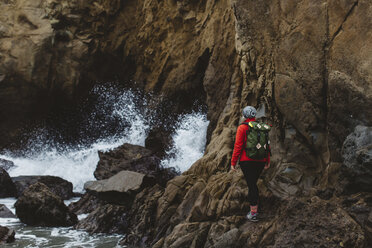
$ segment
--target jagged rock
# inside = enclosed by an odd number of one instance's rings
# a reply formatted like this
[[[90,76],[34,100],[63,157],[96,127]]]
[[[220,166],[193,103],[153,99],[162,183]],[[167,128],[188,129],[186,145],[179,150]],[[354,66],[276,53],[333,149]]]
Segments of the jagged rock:
[[[83,229],[91,233],[107,233],[111,234],[114,233],[118,233],[123,234],[127,232],[127,228],[128,226],[126,218],[127,218],[126,213],[128,210],[125,206],[108,204],[105,204],[100,206],[92,212],[85,218],[80,221],[75,227],[77,229]]]
[[[269,226],[264,235],[258,244],[259,247],[285,247],[289,246],[310,247],[364,247],[366,241],[363,230],[344,210],[335,204],[314,197],[310,201],[306,202],[295,200],[289,202],[288,206],[280,211],[273,224]]]
[[[26,224],[34,226],[71,226],[77,223],[77,216],[69,210],[60,197],[52,193],[48,187],[44,184],[39,182],[28,187],[18,199],[15,205],[16,210],[16,214],[21,221]]]
[[[352,187],[356,188],[356,190],[372,191],[372,127],[357,126],[354,131],[354,132],[347,136],[343,145],[342,154],[344,160],[343,162],[346,167],[346,175],[349,179]]]
[[[95,181],[92,181],[85,183],[84,188],[88,193],[95,195],[99,198],[103,200],[111,203],[124,204],[126,205],[131,204],[136,194],[144,188],[149,187],[155,184],[155,180],[152,178],[150,178],[143,174],[131,171],[121,171],[108,179]]]
[[[72,198],[74,196],[72,183],[59,177],[53,176],[20,176],[16,177],[12,177],[12,181],[13,181],[17,189],[17,196],[21,196],[22,195],[24,190],[30,186],[38,182],[42,183],[48,187],[53,193],[65,200]]]
[[[1,204],[0,205],[0,218],[17,218],[12,212],[12,211],[8,209],[5,205]]]
[[[68,206],[70,210],[76,214],[77,215],[89,213],[98,208],[98,207],[101,203],[101,201],[95,196],[91,194],[87,193],[85,193],[77,202],[73,202]]]
[[[158,185],[156,185],[151,188],[145,188],[144,190],[137,194],[132,206],[128,212],[127,216],[129,233],[128,232],[121,242],[122,245],[130,244],[134,244],[138,246],[145,246],[151,245],[147,241],[152,239],[150,238],[162,232],[156,227],[156,213],[158,206],[158,201],[161,196],[164,192],[164,188]]]
[[[14,163],[11,161],[3,159],[0,158],[0,168],[2,168],[7,171],[11,168],[14,167]]]
[[[15,241],[15,231],[6,227],[0,226],[0,244],[10,243]]]
[[[17,196],[16,195],[16,188],[8,173],[4,169],[0,167],[0,198],[11,197]]]
[[[202,247],[207,237],[209,228],[210,228],[210,223],[207,222],[203,223],[183,223],[178,225],[174,227],[173,232],[168,235],[165,239],[162,247],[170,247],[174,248],[179,247]]]
[[[111,151],[107,152],[99,152],[100,159],[98,163],[97,167],[94,173],[95,177],[99,180],[108,178],[114,175],[123,170],[128,170],[137,172],[142,173],[154,178],[158,184],[165,186],[166,182],[178,174],[174,168],[162,168],[160,165],[160,159],[151,151],[141,146],[133,145],[129,144],[125,144]]]
[[[274,179],[269,182],[269,186],[270,185],[273,192],[278,196],[284,198],[298,195],[302,193],[303,194],[301,185],[300,184],[301,179],[302,181],[303,175],[303,171],[298,168],[297,168],[295,164],[281,164],[280,167],[284,169],[277,169],[277,174]]]
[[[216,229],[214,224],[211,228],[205,247],[221,248],[226,247],[240,247],[239,244],[238,240],[240,236],[241,232],[238,228],[235,227],[228,231],[221,234],[220,235],[221,226],[218,226],[219,230]],[[211,237],[214,233],[216,237],[211,238]]]

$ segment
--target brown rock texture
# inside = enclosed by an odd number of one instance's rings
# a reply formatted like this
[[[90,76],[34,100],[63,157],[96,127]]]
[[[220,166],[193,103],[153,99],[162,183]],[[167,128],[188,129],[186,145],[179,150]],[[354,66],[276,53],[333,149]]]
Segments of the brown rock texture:
[[[24,191],[25,190],[30,186],[38,182],[42,183],[47,186],[50,190],[51,192],[65,200],[72,198],[74,196],[72,183],[59,177],[51,176],[20,176],[16,177],[12,177],[12,180],[17,190],[17,194],[16,194],[18,197],[22,195]]]
[[[127,208],[123,206],[119,205],[107,204],[102,204],[95,209],[85,218],[78,223],[75,227],[77,229],[83,229],[89,232],[94,233],[118,233],[123,234],[127,232],[127,225],[126,216]]]
[[[69,210],[60,197],[52,193],[48,187],[44,183],[37,182],[29,187],[23,192],[22,196],[20,196],[15,204],[16,212],[17,217],[24,223],[33,226],[71,226],[77,223],[78,220],[76,215]]]
[[[343,178],[341,150],[344,141],[357,125],[371,126],[372,117],[370,108],[371,102],[371,69],[366,67],[370,62],[371,47],[367,43],[372,40],[370,29],[372,18],[364,12],[372,6],[368,1],[345,1],[336,3],[332,1],[305,1],[296,2],[270,1],[233,1],[226,8],[232,8],[236,31],[234,44],[237,52],[237,70],[229,80],[229,97],[224,103],[204,156],[181,176],[169,181],[163,194],[159,197],[154,228],[158,232],[149,239],[147,233],[139,232],[136,239],[134,233],[122,242],[158,247],[255,247],[283,247],[293,245],[308,247],[316,246],[335,247],[343,246],[362,247],[368,245],[365,233],[369,227],[366,215],[354,215],[340,202],[344,198],[342,185],[339,180]],[[265,200],[261,205],[269,204],[264,211],[264,221],[253,227],[243,219],[249,205],[245,202],[247,190],[241,174],[227,172],[231,156],[235,133],[242,109],[246,105],[257,105],[266,104],[267,118],[274,126],[271,136],[273,152],[272,167],[264,176],[259,185]],[[297,201],[281,202],[275,206],[271,203],[277,201],[274,196],[284,199],[296,197],[315,197]],[[366,195],[359,200],[365,202],[363,213],[371,210],[371,203]],[[319,212],[325,221],[312,220]],[[364,55],[360,54],[359,46],[364,48]],[[147,237],[145,243],[138,237]],[[285,239],[289,235],[295,235],[289,240]],[[214,87],[220,89],[218,84],[213,83]],[[327,235],[319,238],[320,233]]]
[[[210,110],[210,118],[214,127],[224,102],[227,98],[230,80],[235,62],[234,41],[235,35],[232,11],[227,1],[186,1],[182,2],[174,1],[110,1],[102,0],[66,1],[16,0],[1,2],[0,27],[0,58],[1,90],[0,115],[9,117],[0,121],[0,146],[12,146],[12,141],[20,135],[24,124],[34,123],[46,117],[49,113],[58,111],[72,104],[81,97],[98,81],[113,81],[136,82],[135,86],[161,94],[172,101],[172,111],[181,111],[197,100],[208,103]]]

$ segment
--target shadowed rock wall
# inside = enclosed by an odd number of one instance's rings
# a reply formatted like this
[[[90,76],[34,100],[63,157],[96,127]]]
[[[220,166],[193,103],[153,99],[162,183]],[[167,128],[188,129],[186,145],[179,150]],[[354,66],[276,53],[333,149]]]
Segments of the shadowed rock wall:
[[[0,32],[1,43],[0,48],[1,100],[0,115],[8,117],[1,120],[0,147],[7,146],[23,132],[22,127],[31,122],[39,122],[51,112],[60,112],[66,107],[76,105],[96,82],[118,81],[127,86],[138,87],[163,95],[170,104],[172,112],[181,112],[196,102],[209,104],[209,118],[212,124],[209,133],[211,133],[228,94],[229,83],[233,68],[235,55],[234,48],[235,30],[230,8],[225,8],[227,2],[211,1],[122,1],[89,0],[81,1],[29,1],[15,0],[0,2],[2,10]]]

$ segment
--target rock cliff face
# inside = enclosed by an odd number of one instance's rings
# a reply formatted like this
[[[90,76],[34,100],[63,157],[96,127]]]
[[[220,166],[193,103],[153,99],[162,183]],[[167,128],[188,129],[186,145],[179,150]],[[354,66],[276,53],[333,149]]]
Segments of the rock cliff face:
[[[370,236],[370,224],[367,220],[372,205],[370,193],[349,195],[361,189],[347,171],[352,167],[345,165],[342,148],[345,140],[358,125],[370,130],[372,120],[371,55],[372,30],[371,3],[367,0],[332,1],[328,0],[270,1],[231,0],[179,1],[130,0],[126,1],[87,0],[83,1],[18,1],[3,1],[0,17],[0,56],[1,116],[10,113],[21,113],[1,122],[0,130],[12,130],[9,136],[17,136],[21,116],[41,114],[49,110],[30,111],[40,98],[60,105],[59,99],[69,99],[83,94],[97,80],[133,80],[137,86],[163,95],[174,100],[173,111],[180,111],[196,99],[207,104],[210,123],[206,154],[182,175],[171,180],[164,189],[157,186],[137,194],[131,212],[127,217],[129,233],[123,243],[157,247],[230,247],[242,245],[276,247],[287,246],[285,236],[302,231],[292,241],[301,246],[362,247]],[[228,172],[234,139],[242,108],[247,105],[265,105],[268,119],[274,126],[271,136],[273,152],[272,167],[260,181],[263,196],[262,203],[267,218],[254,228],[245,222],[244,215],[249,207],[245,200],[247,191],[241,172],[234,173]],[[352,169],[369,171],[370,164],[365,157],[362,166],[353,164]],[[319,211],[324,213],[325,222],[316,223],[310,218]],[[369,154],[371,141],[366,141],[360,154]],[[323,230],[330,239],[318,240],[319,230]],[[10,138],[4,131],[2,144]],[[349,230],[349,236],[343,234],[344,230]],[[286,201],[295,197],[302,199]]]
[[[168,99],[173,101],[172,111],[181,111],[195,101],[208,102],[213,127],[228,95],[229,84],[225,81],[230,81],[235,57],[234,46],[235,31],[232,10],[226,1],[189,1],[185,2],[173,1],[109,1],[103,0],[67,1],[16,0],[1,2],[0,26],[0,68],[1,94],[0,115],[8,117],[1,122],[0,147],[7,146],[22,133],[23,125],[39,121],[49,114],[60,111],[75,103],[98,81],[120,81],[140,87],[163,95]],[[205,74],[208,65],[209,74]]]

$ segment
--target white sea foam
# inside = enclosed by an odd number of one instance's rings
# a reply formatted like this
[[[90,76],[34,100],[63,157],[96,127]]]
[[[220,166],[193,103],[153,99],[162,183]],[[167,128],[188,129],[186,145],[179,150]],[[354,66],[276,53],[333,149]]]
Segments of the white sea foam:
[[[96,94],[103,94],[98,97],[99,100],[94,111],[90,114],[92,121],[86,125],[88,129],[92,125],[102,133],[101,138],[97,140],[93,140],[90,145],[80,145],[68,146],[61,144],[55,144],[50,140],[50,136],[47,131],[39,130],[26,148],[26,152],[21,156],[10,153],[6,153],[0,154],[0,158],[13,161],[16,166],[9,170],[9,174],[13,177],[23,175],[47,175],[58,176],[72,182],[74,186],[74,191],[82,192],[84,183],[94,179],[93,174],[99,160],[98,151],[108,151],[126,143],[144,146],[149,129],[152,115],[146,107],[146,102],[131,91],[117,92],[112,88],[103,88],[98,87],[93,92]],[[174,147],[168,151],[169,157],[162,162],[163,166],[175,167],[179,168],[182,172],[186,170],[198,159],[203,155],[206,139],[206,133],[209,122],[206,118],[205,114],[199,113],[192,113],[181,117],[175,129],[175,133],[173,136]],[[114,134],[105,131],[113,119],[117,123],[124,123],[119,128],[120,132]],[[99,123],[95,117],[97,114],[105,116],[103,123]]]
[[[41,135],[35,137],[30,143],[27,152],[22,156],[13,155],[12,153],[0,154],[0,158],[13,161],[16,166],[8,171],[11,177],[23,175],[47,175],[58,176],[72,182],[74,186],[74,191],[82,192],[84,183],[94,179],[93,173],[99,160],[98,151],[107,151],[115,148],[125,143],[145,146],[144,145],[147,133],[149,127],[144,116],[142,116],[134,101],[135,96],[131,91],[127,91],[111,100],[110,93],[106,93],[99,104],[99,106],[106,104],[112,104],[107,115],[129,125],[126,129],[124,133],[119,133],[97,140],[93,144],[86,146],[63,147],[63,145],[51,144],[51,141],[44,137],[42,131],[37,132]],[[102,133],[105,132],[103,123]],[[90,125],[100,125],[93,123]]]
[[[48,139],[49,135],[44,135],[43,130],[39,131],[27,148],[27,150],[22,156],[9,153],[0,154],[0,158],[13,161],[16,166],[9,171],[10,176],[29,175],[52,175],[61,177],[73,183],[75,191],[82,191],[84,183],[90,180],[94,180],[93,173],[99,160],[98,151],[107,151],[115,148],[125,143],[129,143],[144,146],[151,121],[149,118],[150,114],[138,107],[133,92],[116,93],[102,89],[96,89],[97,92],[105,92],[96,108],[117,121],[125,123],[125,128],[120,129],[120,132],[113,134],[109,132],[105,133],[106,123],[88,123],[88,125],[98,125],[102,133],[101,138],[95,140],[89,145],[76,145],[72,147],[54,143]],[[17,219],[10,219],[0,218],[0,225],[8,226],[16,230],[16,241],[15,246],[10,245],[9,247],[52,247],[56,248],[75,247],[86,247],[105,248],[118,247],[122,235],[92,235],[81,230],[74,230],[70,228],[42,228],[25,226]],[[209,122],[203,113],[192,113],[180,117],[175,129],[173,140],[174,147],[167,152],[169,157],[161,162],[163,166],[176,167],[182,172],[186,170],[198,159],[203,156],[206,140],[206,133]],[[0,199],[0,203],[4,204],[14,213],[15,198]],[[65,201],[66,205],[78,199],[75,198]],[[79,219],[85,218],[87,215],[78,215]],[[92,112],[92,119],[98,113]],[[107,105],[111,106],[105,109]]]
[[[6,247],[21,247],[36,248],[47,247],[61,248],[70,247],[103,247],[107,248],[122,247],[118,245],[120,239],[124,236],[115,234],[111,235],[94,234],[90,234],[82,230],[75,230],[71,228],[65,228],[33,227],[22,224],[18,218],[0,218],[0,225],[12,228],[16,231],[16,242],[11,244],[6,245]],[[16,198],[0,198],[0,204],[6,205],[13,213],[15,212],[14,205]],[[64,203],[68,204],[75,201],[80,198],[74,198]],[[87,215],[79,215],[79,219],[81,218]]]
[[[169,157],[161,162],[164,167],[176,167],[182,172],[186,171],[192,164],[202,157],[205,149],[207,128],[209,123],[207,119],[205,114],[199,113],[192,113],[181,117],[176,126],[176,131],[172,138],[174,146],[167,152]]]

